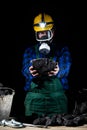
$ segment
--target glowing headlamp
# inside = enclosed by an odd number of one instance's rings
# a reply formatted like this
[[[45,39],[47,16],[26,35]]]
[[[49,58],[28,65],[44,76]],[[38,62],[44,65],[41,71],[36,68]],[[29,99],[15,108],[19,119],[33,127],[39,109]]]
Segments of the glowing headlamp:
[[[47,25],[46,24],[45,22],[41,22],[40,24],[39,22],[39,26],[42,28],[43,28]]]

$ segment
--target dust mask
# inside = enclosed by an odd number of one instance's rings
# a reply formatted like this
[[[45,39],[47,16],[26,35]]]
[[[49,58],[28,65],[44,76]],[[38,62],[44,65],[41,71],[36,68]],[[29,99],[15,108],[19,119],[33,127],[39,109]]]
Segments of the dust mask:
[[[45,42],[41,43],[41,45],[39,46],[39,50],[41,54],[42,53],[46,55],[47,54],[50,52],[50,46],[46,43]]]

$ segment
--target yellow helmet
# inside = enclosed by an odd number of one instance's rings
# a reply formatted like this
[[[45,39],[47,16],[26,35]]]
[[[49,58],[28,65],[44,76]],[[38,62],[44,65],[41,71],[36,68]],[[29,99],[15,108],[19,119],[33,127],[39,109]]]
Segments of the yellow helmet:
[[[34,20],[33,27],[35,32],[44,31],[51,30],[53,28],[54,24],[54,22],[51,16],[47,14],[43,13],[40,13],[39,15],[34,18]]]

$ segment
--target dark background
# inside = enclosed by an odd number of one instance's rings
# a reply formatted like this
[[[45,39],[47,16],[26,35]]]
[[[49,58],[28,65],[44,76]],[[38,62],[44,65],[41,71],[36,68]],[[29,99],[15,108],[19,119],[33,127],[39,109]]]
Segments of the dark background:
[[[83,19],[82,10],[81,6],[77,6],[67,3],[70,5],[64,5],[57,3],[41,1],[40,3],[32,1],[32,4],[28,3],[20,2],[21,3],[14,2],[16,3],[2,3],[1,16],[1,23],[1,27],[0,50],[0,81],[4,86],[12,88],[15,90],[15,94],[13,102],[12,113],[13,116],[17,115],[21,115],[24,114],[24,108],[23,104],[25,95],[23,88],[25,83],[25,80],[21,73],[22,63],[22,57],[25,49],[33,44],[34,44],[35,39],[33,29],[33,25],[32,27],[34,17],[39,13],[43,11],[46,12],[52,16],[55,22],[56,28],[56,41],[58,42],[65,43],[69,46],[71,53],[73,62],[69,76],[69,79],[70,89],[75,90],[73,91],[86,87],[85,82],[85,72],[84,60],[85,58],[85,43],[81,42],[82,33],[81,30],[82,26],[83,27],[84,23],[82,23]]]

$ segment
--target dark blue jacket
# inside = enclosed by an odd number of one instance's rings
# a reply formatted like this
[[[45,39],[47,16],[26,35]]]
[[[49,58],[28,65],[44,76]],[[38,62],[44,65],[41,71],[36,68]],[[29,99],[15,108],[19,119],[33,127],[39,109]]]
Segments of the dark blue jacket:
[[[22,69],[22,73],[25,78],[26,82],[24,88],[25,91],[29,90],[31,82],[34,77],[29,73],[29,67],[32,65],[30,61],[33,59],[40,58],[45,58],[45,57],[49,58],[53,57],[53,60],[58,62],[59,67],[59,71],[57,75],[57,76],[60,80],[62,84],[64,89],[68,89],[69,88],[68,81],[68,77],[70,70],[72,62],[71,57],[71,55],[69,51],[69,48],[66,46],[60,49],[59,50],[55,48],[51,48],[51,52],[47,55],[44,55],[40,53],[38,48],[39,46],[39,44],[35,45],[37,46],[37,50],[35,49],[36,47],[34,46],[31,47],[26,49],[23,55],[23,60],[22,67],[23,65]]]

